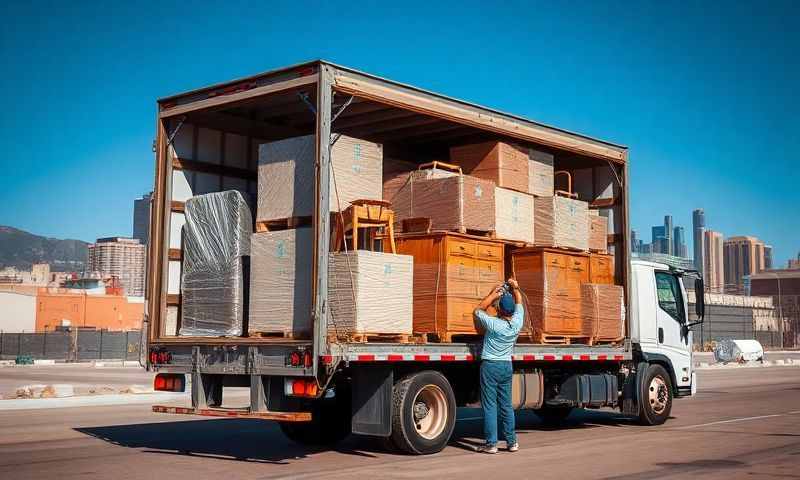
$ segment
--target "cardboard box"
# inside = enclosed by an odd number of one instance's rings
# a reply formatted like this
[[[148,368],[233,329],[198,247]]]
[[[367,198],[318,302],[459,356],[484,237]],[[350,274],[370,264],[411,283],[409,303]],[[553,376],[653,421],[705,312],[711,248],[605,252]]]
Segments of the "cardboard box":
[[[530,160],[528,150],[514,145],[502,142],[485,142],[485,143],[461,146],[450,148],[450,162],[461,167],[465,174],[494,182],[497,186],[528,193],[530,188],[529,179]]]
[[[495,229],[496,237],[500,239],[518,241],[532,244],[534,240],[534,217],[533,196],[523,193],[497,187],[495,187]]]
[[[529,151],[529,186],[528,193],[537,196],[547,197],[554,195],[554,156],[551,154],[531,149]]]
[[[328,331],[331,335],[359,333],[384,334],[411,334],[413,329],[413,256],[401,255],[361,250],[331,253],[329,259],[329,289],[330,314],[328,318]]]
[[[607,240],[608,222],[607,218],[601,216],[597,213],[588,215],[588,226],[589,230],[588,247],[591,252],[607,253]],[[590,210],[590,212],[598,212],[595,210]]]
[[[595,342],[615,342],[624,338],[625,328],[624,289],[620,286],[615,285],[586,283],[581,286],[582,300],[582,314],[584,325],[584,330],[591,333]]]
[[[395,221],[399,226],[403,219],[419,217],[431,218],[432,230],[449,230],[458,231],[475,230],[488,232],[495,229],[495,184],[490,181],[438,169],[427,169],[412,172],[407,181],[395,196],[392,205],[395,215]]]
[[[265,221],[312,215],[315,201],[315,136],[309,135],[262,144],[259,149],[258,172],[258,192],[257,221]],[[383,160],[382,145],[342,135],[331,149],[332,174],[330,178],[330,210],[334,212],[346,209],[353,199],[382,199],[382,168]]]
[[[551,197],[534,197],[534,220],[535,244],[539,246],[572,248],[583,251],[587,251],[589,247],[588,242],[588,203],[560,196]]]
[[[251,236],[250,299],[248,332],[250,336],[255,336],[259,333],[281,333],[287,337],[302,338],[309,338],[312,330],[311,315],[311,307],[313,243],[313,229],[306,227],[269,232],[256,233]]]

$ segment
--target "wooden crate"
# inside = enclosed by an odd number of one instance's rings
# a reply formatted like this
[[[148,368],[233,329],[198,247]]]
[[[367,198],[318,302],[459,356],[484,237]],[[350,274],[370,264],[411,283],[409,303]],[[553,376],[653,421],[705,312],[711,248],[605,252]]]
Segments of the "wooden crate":
[[[450,151],[450,162],[461,167],[465,173],[480,178],[493,181],[497,186],[528,193],[530,188],[529,181],[529,155],[527,150],[511,144],[493,141],[484,143],[452,147]]]
[[[504,280],[504,243],[452,232],[435,232],[431,233],[405,234],[396,237],[397,253],[414,256],[413,309],[414,313],[413,330],[415,334],[431,334],[441,341],[452,341],[454,336],[477,335],[473,319],[473,312],[482,298]]]
[[[570,343],[569,338],[590,337],[592,332],[585,331],[581,311],[582,305],[581,284],[589,281],[589,255],[581,252],[571,252],[549,248],[533,247],[513,251],[511,260],[513,272],[526,298],[527,306],[533,326],[536,341],[551,343],[551,339],[567,339],[556,343]]]
[[[591,253],[589,255],[589,282],[597,284],[615,284],[614,269],[614,256],[609,254]]]

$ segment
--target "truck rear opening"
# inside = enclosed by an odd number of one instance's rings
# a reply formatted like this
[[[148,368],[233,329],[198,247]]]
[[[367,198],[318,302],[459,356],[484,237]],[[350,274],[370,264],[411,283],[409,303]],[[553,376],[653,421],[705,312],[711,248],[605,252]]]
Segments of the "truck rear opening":
[[[390,438],[395,447],[410,453],[435,453],[445,446],[454,425],[455,407],[476,402],[481,343],[470,322],[478,293],[519,268],[555,269],[567,276],[556,280],[579,296],[582,283],[606,283],[619,289],[622,319],[619,336],[561,334],[543,335],[527,320],[527,332],[514,349],[516,405],[557,420],[576,407],[619,407],[623,412],[642,417],[645,382],[652,381],[651,365],[660,365],[655,387],[662,395],[666,387],[670,401],[649,422],[662,423],[673,394],[678,395],[689,372],[669,363],[674,361],[643,353],[639,335],[657,323],[656,271],[665,271],[677,279],[674,302],[686,304],[680,273],[665,266],[643,267],[641,286],[633,286],[628,237],[627,148],[554,128],[321,61],[295,66],[158,100],[156,171],[148,255],[147,322],[149,331],[148,365],[162,374],[184,376],[191,385],[192,407],[154,406],[154,412],[276,419],[289,438],[302,443],[331,443],[352,432]],[[501,141],[540,152],[552,161],[552,169],[567,175],[557,175],[555,198],[583,198],[587,207],[605,219],[607,234],[599,237],[606,254],[565,247],[530,250],[542,268],[512,263],[512,253],[532,248],[526,241],[498,239],[497,232],[433,229],[430,217],[404,219],[395,242],[392,234],[335,236],[340,225],[356,225],[344,218],[330,152],[353,137],[382,147],[384,191],[394,185],[386,176],[400,168],[402,175],[433,167],[442,172],[441,159],[456,154],[456,147]],[[310,215],[252,222],[252,233],[310,231],[308,248],[296,257],[309,260],[310,280],[308,290],[283,288],[275,283],[260,289],[247,288],[238,334],[204,334],[204,329],[188,329],[187,318],[216,318],[194,307],[190,314],[185,300],[187,204],[211,192],[237,191],[254,212],[259,208],[259,145],[309,137],[312,142],[314,172],[302,179],[313,184]],[[343,327],[334,316],[336,284],[330,283],[331,254],[343,249],[367,249],[414,256],[414,272],[420,271],[419,258],[436,252],[436,261],[475,269],[475,279],[459,282],[458,269],[453,277],[437,276],[434,282],[419,290],[414,276],[413,334],[362,332]],[[253,301],[270,300],[287,292],[304,296],[307,308],[295,321],[309,325],[309,330],[254,331]],[[226,408],[222,403],[225,387],[250,387],[249,408]],[[234,278],[251,281],[253,256],[241,255]],[[447,288],[462,289],[458,301],[440,302],[440,277]],[[465,312],[463,322],[441,323],[441,308]],[[374,201],[364,203],[368,215],[402,207]],[[432,293],[434,306],[426,307],[417,291]],[[576,311],[563,317],[567,322],[580,326]],[[680,332],[680,318],[663,330]],[[415,425],[438,425],[421,435]],[[603,274],[590,278],[590,268]],[[440,175],[463,175],[463,172],[447,172]],[[172,376],[172,389],[181,382]],[[432,238],[428,248],[420,239]]]

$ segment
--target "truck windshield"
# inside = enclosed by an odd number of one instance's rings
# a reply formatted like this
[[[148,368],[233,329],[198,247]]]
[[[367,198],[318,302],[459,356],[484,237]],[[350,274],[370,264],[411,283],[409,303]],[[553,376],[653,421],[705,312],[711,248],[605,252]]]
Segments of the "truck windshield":
[[[685,322],[685,316],[683,310],[683,304],[680,291],[681,292],[677,276],[664,272],[655,272],[658,301],[660,308],[666,312],[677,321],[683,323]]]

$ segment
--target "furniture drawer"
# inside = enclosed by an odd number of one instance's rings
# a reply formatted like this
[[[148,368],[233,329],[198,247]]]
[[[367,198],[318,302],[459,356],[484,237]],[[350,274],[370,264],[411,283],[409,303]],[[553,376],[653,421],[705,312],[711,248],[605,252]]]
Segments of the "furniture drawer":
[[[548,252],[543,254],[543,263],[545,267],[555,267],[566,268],[568,264],[567,262],[567,258],[565,255],[556,253],[550,253]]]
[[[584,257],[574,256],[566,257],[565,256],[565,260],[569,269],[577,271],[588,271],[589,264],[588,263],[588,258]]]
[[[447,246],[449,255],[464,255],[472,257],[476,256],[476,246],[474,242],[456,240],[452,239],[448,239],[447,243],[448,247]]]
[[[477,248],[478,253],[478,257],[484,259],[493,259],[496,261],[502,261],[503,257],[503,245],[498,245],[483,243],[478,243]]]
[[[447,279],[450,280],[456,279],[458,280],[473,281],[477,280],[477,277],[475,259],[457,255],[454,255],[447,258]]]
[[[476,260],[477,272],[477,280],[481,282],[488,282],[501,283],[503,280],[502,263],[493,261],[481,260]]]
[[[463,280],[456,278],[448,278],[444,293],[448,296],[470,297],[477,298],[479,294],[477,288],[478,284],[473,280]]]

